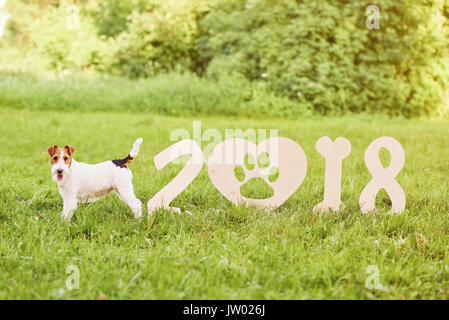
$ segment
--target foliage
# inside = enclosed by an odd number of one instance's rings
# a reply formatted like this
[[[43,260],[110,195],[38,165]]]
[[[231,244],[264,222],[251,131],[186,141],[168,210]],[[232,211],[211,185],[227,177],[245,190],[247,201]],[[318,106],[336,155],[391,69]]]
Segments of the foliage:
[[[212,59],[208,72],[213,75],[225,72],[239,73],[251,80],[264,79],[274,91],[299,101],[322,113],[345,111],[358,112],[365,110],[410,116],[434,114],[443,109],[448,110],[449,98],[444,96],[449,90],[449,45],[447,40],[449,36],[449,2],[440,0],[426,1],[408,1],[386,0],[380,2],[380,29],[367,29],[365,25],[365,2],[340,0],[328,2],[322,1],[218,0],[204,22],[209,32],[208,48]]]
[[[155,0],[149,2],[147,9],[143,12],[134,11],[129,17],[128,31],[120,35],[117,40],[119,50],[117,54],[118,66],[124,74],[133,77],[141,77],[150,76],[158,73],[177,70],[191,70],[194,65],[194,41],[199,32],[197,20],[206,10],[205,1],[175,0]]]
[[[269,94],[291,101],[288,105],[300,108],[286,113],[301,113],[305,109],[324,114],[338,114],[352,112],[382,113],[409,117],[430,116],[449,116],[449,0],[429,0],[409,1],[383,0],[378,3],[380,10],[380,29],[369,29],[365,26],[367,5],[364,1],[260,0],[153,0],[31,1],[20,0],[7,3],[12,15],[4,37],[0,42],[0,70],[29,72],[41,75],[93,74],[104,73],[135,78],[149,77],[168,72],[190,72],[207,79],[235,78],[236,83],[241,84],[244,77],[254,87],[259,87]],[[75,2],[81,9],[81,29],[69,31],[66,27],[67,14],[66,8]]]
[[[92,12],[93,19],[98,31],[98,35],[105,35],[109,37],[113,37],[128,29],[128,16],[134,11],[141,11],[145,9],[146,5],[146,1],[142,0],[120,1],[122,0],[106,0],[100,2],[96,8]]]
[[[64,75],[75,73],[94,74],[97,69],[101,71],[112,62],[113,44],[97,36],[96,30],[91,18],[83,15],[86,11],[80,10],[79,29],[76,25],[72,28],[68,21],[69,12],[69,3],[64,1],[49,2],[38,2],[34,5],[30,4],[26,5],[19,1],[8,5],[11,15],[11,21],[9,25],[9,31],[4,43],[0,41],[1,49],[5,49],[6,53],[1,64],[3,69],[24,72],[31,72],[43,75],[51,74]],[[16,45],[15,51],[10,49]]]

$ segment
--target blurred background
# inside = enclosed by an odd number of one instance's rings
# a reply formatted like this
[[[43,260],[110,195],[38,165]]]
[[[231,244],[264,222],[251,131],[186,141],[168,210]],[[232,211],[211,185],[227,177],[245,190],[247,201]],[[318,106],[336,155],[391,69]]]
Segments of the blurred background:
[[[293,117],[317,114],[336,115],[355,113],[381,114],[411,118],[426,117],[449,117],[449,0],[380,0],[375,3],[359,0],[312,1],[308,0],[22,0],[0,0],[0,106],[49,110],[87,110],[136,111],[175,115],[216,114],[258,117],[262,116]],[[369,28],[371,12],[367,12],[367,7],[373,4],[378,8],[379,19],[377,28]]]

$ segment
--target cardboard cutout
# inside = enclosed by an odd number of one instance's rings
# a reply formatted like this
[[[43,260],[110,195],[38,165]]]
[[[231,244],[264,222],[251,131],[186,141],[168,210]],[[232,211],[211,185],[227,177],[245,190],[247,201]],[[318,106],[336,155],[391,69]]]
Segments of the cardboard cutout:
[[[313,210],[316,211],[327,211],[331,210],[336,212],[342,207],[344,206],[341,200],[341,188],[342,166],[342,160],[348,156],[351,151],[351,143],[345,138],[339,137],[333,142],[329,137],[325,136],[319,139],[316,143],[316,149],[325,159],[325,169],[324,192],[324,200],[315,206]]]
[[[385,136],[374,140],[368,147],[365,153],[365,162],[368,169],[372,176],[372,179],[363,190],[360,196],[359,202],[362,213],[367,213],[373,211],[375,208],[375,201],[377,194],[381,188],[385,189],[390,197],[392,204],[392,212],[397,213],[404,212],[406,200],[405,195],[403,190],[395,178],[404,166],[405,158],[405,154],[404,150],[399,142],[393,138]],[[391,153],[391,161],[388,167],[384,168],[381,163],[379,157],[379,152],[381,148],[385,148]]]
[[[158,170],[163,169],[167,164],[184,155],[191,155],[191,157],[185,166],[173,180],[163,188],[154,196],[149,201],[147,205],[148,209],[148,214],[151,215],[156,210],[162,208],[170,210],[179,213],[182,211],[178,208],[169,207],[170,202],[178,196],[196,177],[202,169],[204,158],[202,151],[198,144],[193,140],[183,140],[164,150],[154,157],[154,162]]]
[[[250,141],[239,138],[229,139],[222,142],[215,147],[209,157],[208,164],[208,170],[210,179],[219,192],[236,205],[242,204],[260,206],[269,210],[273,210],[281,205],[296,191],[303,181],[306,175],[307,169],[307,161],[305,153],[297,143],[287,138],[281,137],[274,137],[263,141],[257,146]],[[254,177],[259,177],[265,180],[268,185],[272,187],[274,193],[272,197],[265,199],[251,199],[242,196],[240,190],[242,186]],[[269,165],[265,168],[261,169],[258,164],[259,155],[266,153],[269,155]],[[236,178],[234,170],[236,166],[240,166],[244,168],[245,176],[244,180],[240,181]],[[246,168],[244,159],[247,154],[251,155],[255,161],[253,170]],[[278,177],[275,182],[270,181],[269,176],[271,169],[277,167],[278,169]]]

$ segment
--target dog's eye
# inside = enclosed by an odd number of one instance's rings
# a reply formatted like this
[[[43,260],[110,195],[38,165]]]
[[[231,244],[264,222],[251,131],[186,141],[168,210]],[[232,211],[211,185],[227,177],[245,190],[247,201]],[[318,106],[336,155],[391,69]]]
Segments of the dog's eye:
[[[58,157],[53,157],[53,160],[56,161],[58,160]]]
[[[68,159],[68,157],[64,157],[64,161],[67,161]]]

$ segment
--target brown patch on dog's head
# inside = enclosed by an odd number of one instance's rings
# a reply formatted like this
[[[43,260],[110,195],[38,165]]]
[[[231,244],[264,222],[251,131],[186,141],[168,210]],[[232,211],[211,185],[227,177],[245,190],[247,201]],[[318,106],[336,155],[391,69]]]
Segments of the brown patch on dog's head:
[[[62,157],[64,162],[70,167],[72,162],[72,154],[74,153],[75,149],[74,147],[67,145],[63,147],[65,148],[60,148],[56,145],[55,145],[48,148],[48,152],[51,158],[51,162],[52,164],[56,164],[60,159]],[[62,155],[61,153],[62,150]]]
[[[73,154],[75,150],[75,148],[74,147],[69,145],[65,145],[64,148],[65,152],[71,157]]]
[[[54,164],[59,160],[59,153],[60,155],[59,147],[56,145],[55,145],[48,148],[48,152],[51,158],[51,163]]]
[[[51,158],[54,154],[55,154],[58,148],[58,147],[59,146],[56,145],[52,146],[48,148],[48,152]]]

